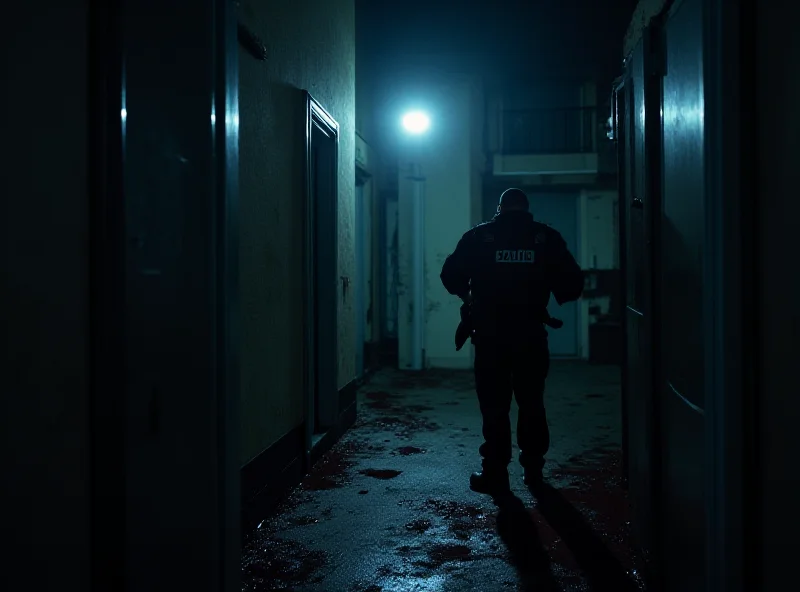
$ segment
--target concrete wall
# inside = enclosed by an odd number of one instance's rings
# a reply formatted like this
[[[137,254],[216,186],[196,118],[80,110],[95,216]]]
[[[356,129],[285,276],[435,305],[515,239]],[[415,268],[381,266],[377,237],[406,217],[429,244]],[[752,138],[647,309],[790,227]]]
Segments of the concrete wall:
[[[356,10],[356,51],[355,56],[356,74],[355,99],[356,103],[355,123],[357,131],[368,144],[374,145],[377,141],[375,122],[379,114],[376,110],[376,101],[374,67],[369,45],[369,31],[366,23],[359,22],[358,10]]]
[[[376,342],[379,338],[379,330],[381,321],[378,300],[380,296],[380,287],[377,280],[380,274],[380,249],[381,205],[379,201],[380,191],[380,172],[378,153],[358,132],[356,143],[356,164],[367,177],[361,180],[362,186],[361,192],[362,208],[361,244],[363,249],[363,276],[356,279],[356,287],[363,292],[364,342]]]
[[[380,184],[381,174],[380,165],[381,161],[375,122],[380,113],[376,109],[376,87],[373,61],[370,52],[370,33],[366,23],[359,22],[358,16],[360,11],[357,7],[356,12],[356,83],[355,87],[356,105],[355,119],[357,131],[365,143],[368,156],[367,170],[371,176],[364,186],[363,192],[365,224],[363,242],[365,249],[364,267],[367,274],[359,282],[359,286],[364,292],[365,342],[377,342],[380,337],[381,317],[380,296],[383,292],[377,280],[380,276],[380,259],[381,247],[379,243],[382,211],[379,200],[381,189]]]
[[[87,373],[88,282],[87,121],[87,3],[45,2],[8,5],[2,24],[3,52],[10,57],[3,61],[2,78],[6,89],[16,89],[2,94],[4,156],[0,178],[0,217],[3,259],[0,280],[0,332],[3,342],[1,359],[3,380],[0,419],[4,469],[0,483],[5,507],[4,535],[10,543],[5,553],[0,588],[10,590],[26,589],[89,588],[88,416]]]
[[[353,277],[355,82],[355,35],[353,0],[299,0],[289,3],[278,0],[242,0],[240,17],[266,44],[269,56],[265,62],[257,61],[244,51],[240,51],[240,96],[241,302],[242,324],[241,364],[242,412],[242,462],[246,462],[303,421],[302,276],[302,207],[303,203],[301,143],[305,141],[298,127],[304,118],[298,101],[300,89],[307,89],[340,124],[339,189],[339,276]],[[341,387],[354,377],[354,314],[352,297],[339,295],[339,337],[338,382]]]
[[[452,77],[429,85],[432,126],[425,138],[413,138],[402,148],[399,184],[399,259],[400,277],[398,327],[400,369],[410,366],[410,327],[414,304],[410,288],[409,242],[411,238],[410,205],[412,198],[412,183],[407,179],[408,169],[403,163],[418,162],[425,178],[425,326],[424,343],[427,367],[468,368],[471,363],[471,347],[455,352],[453,337],[459,318],[460,301],[446,292],[438,276],[445,259],[454,249],[461,236],[473,225],[475,197],[481,186],[475,187],[474,120],[475,88],[470,80]]]

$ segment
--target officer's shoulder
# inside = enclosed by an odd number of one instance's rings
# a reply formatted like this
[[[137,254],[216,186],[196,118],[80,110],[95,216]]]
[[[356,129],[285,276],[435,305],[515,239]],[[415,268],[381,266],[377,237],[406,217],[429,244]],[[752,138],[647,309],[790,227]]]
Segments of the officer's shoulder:
[[[549,225],[534,220],[533,224],[533,228],[536,238],[536,242],[555,245],[565,242],[561,234],[556,229]]]
[[[464,234],[464,238],[475,238],[482,235],[487,232],[490,232],[495,221],[492,220],[488,221],[479,223],[474,226]]]

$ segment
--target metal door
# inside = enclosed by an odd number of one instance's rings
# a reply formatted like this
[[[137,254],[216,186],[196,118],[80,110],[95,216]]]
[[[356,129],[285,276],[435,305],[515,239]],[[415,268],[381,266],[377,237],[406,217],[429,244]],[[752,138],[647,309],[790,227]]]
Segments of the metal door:
[[[659,480],[660,449],[658,439],[659,426],[654,379],[654,349],[653,322],[657,315],[656,304],[653,298],[654,240],[652,229],[658,206],[658,195],[650,185],[650,179],[659,174],[652,161],[659,162],[647,141],[659,127],[658,109],[645,106],[646,97],[653,86],[649,72],[652,65],[643,39],[636,46],[627,60],[625,83],[617,97],[620,139],[618,156],[625,174],[620,179],[620,222],[624,230],[621,254],[624,261],[625,335],[625,361],[623,370],[626,465],[632,512],[632,525],[638,544],[655,556],[658,552]]]
[[[329,428],[335,425],[339,414],[338,379],[338,310],[347,286],[346,278],[338,277],[338,197],[339,125],[322,106],[307,91],[303,91],[306,133],[305,265],[304,306],[305,310],[306,430],[306,461],[310,464],[312,447]]]
[[[705,454],[705,421],[704,280],[707,264],[704,260],[705,220],[703,53],[703,1],[685,0],[674,5],[663,27],[665,69],[663,79],[662,204],[659,228],[662,246],[659,284],[660,314],[660,357],[658,390],[661,394],[663,469],[664,565],[682,566],[677,570],[668,570],[664,573],[667,590],[704,590],[706,585]]]

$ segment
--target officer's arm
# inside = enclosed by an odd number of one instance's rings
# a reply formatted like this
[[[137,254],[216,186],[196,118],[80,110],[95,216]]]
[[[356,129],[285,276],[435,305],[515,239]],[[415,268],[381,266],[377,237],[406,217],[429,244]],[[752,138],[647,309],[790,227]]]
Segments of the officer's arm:
[[[551,257],[549,263],[549,269],[551,290],[559,305],[579,299],[583,291],[584,285],[584,278],[582,270],[573,256],[569,251],[566,243],[560,235],[556,235],[551,244]]]
[[[446,258],[440,276],[440,278],[445,288],[449,293],[457,296],[463,300],[467,299],[470,291],[471,267],[473,259],[473,234],[471,231],[462,236],[458,243],[454,252]]]

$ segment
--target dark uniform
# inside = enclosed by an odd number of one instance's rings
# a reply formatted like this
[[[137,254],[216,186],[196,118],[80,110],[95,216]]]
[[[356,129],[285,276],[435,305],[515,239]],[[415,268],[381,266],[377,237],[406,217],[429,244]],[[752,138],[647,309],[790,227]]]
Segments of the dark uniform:
[[[560,234],[549,226],[536,222],[526,210],[503,211],[488,222],[478,225],[463,235],[454,252],[446,259],[440,277],[448,292],[470,302],[470,322],[472,342],[475,346],[475,370],[476,389],[483,418],[484,444],[479,448],[483,461],[483,472],[474,474],[471,482],[474,489],[487,492],[498,487],[508,488],[507,466],[512,457],[511,430],[509,416],[513,392],[519,408],[517,440],[520,451],[519,459],[526,472],[526,482],[539,478],[549,446],[549,433],[543,401],[544,386],[549,367],[549,351],[544,323],[547,317],[546,309],[552,292],[559,304],[579,299],[583,288],[583,274]]]

